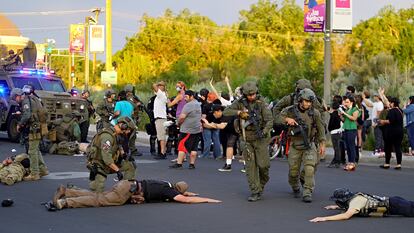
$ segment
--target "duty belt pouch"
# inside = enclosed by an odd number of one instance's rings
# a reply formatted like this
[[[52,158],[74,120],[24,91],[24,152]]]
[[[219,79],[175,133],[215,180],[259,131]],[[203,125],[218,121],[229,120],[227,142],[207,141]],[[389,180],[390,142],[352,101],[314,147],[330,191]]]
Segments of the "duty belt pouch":
[[[56,130],[50,130],[48,136],[48,137],[50,141],[55,142],[56,140],[57,133]]]
[[[47,123],[41,123],[40,126],[40,130],[41,136],[47,136],[49,132],[48,130]]]
[[[292,140],[292,144],[293,148],[295,148],[297,150],[306,150],[310,149],[310,146],[305,144],[303,141],[304,140]]]

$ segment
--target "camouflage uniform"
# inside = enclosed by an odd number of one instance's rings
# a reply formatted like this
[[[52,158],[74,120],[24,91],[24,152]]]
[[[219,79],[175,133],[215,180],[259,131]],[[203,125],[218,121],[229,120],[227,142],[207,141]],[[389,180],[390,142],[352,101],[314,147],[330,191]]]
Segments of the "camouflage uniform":
[[[30,157],[26,154],[21,154],[16,156],[14,160],[9,164],[8,165],[0,164],[0,182],[9,185],[13,185],[14,183],[22,181],[23,178],[28,172],[29,163],[25,163],[27,164],[27,168],[20,163],[24,160],[27,161]]]
[[[131,84],[127,84],[124,88],[124,89],[127,94],[127,100],[131,103],[134,108],[132,118],[136,124],[138,124],[140,119],[139,115],[142,103],[135,95],[133,86]],[[135,146],[137,135],[136,137],[136,132],[135,130],[130,134],[128,146],[130,154],[134,156],[141,156],[142,154],[137,150],[136,145]]]
[[[92,191],[103,192],[104,190],[104,185],[108,174],[116,173],[110,168],[110,164],[116,164],[121,172],[125,172],[124,179],[128,180],[130,179],[134,179],[136,170],[134,161],[129,159],[121,158],[121,156],[125,156],[122,149],[122,140],[126,140],[120,135],[116,135],[114,127],[109,127],[111,128],[106,128],[97,134],[91,142],[91,146],[94,146],[96,150],[96,154],[88,163],[88,167],[91,171],[90,182],[89,186]],[[131,119],[131,124],[127,125],[131,129],[136,128]],[[121,117],[118,121],[118,124],[123,121]]]
[[[115,100],[112,100],[112,102],[107,101],[115,93],[113,90],[107,90],[105,94],[106,98],[103,103],[98,105],[96,109],[96,113],[100,116],[100,120],[98,121],[96,126],[97,128],[97,132],[98,132],[105,128],[109,128],[111,125],[110,120],[114,114]]]
[[[292,131],[300,129],[297,127],[290,126],[289,130],[291,137],[291,144],[288,157],[289,169],[289,183],[291,186],[295,195],[298,195],[300,190],[299,179],[299,175],[302,164],[303,166],[304,175],[303,194],[304,201],[308,202],[312,201],[311,198],[315,183],[314,179],[315,171],[319,156],[316,147],[316,143],[325,143],[325,131],[319,111],[311,107],[307,110],[302,110],[299,105],[302,100],[301,98],[312,101],[315,96],[313,92],[309,89],[304,89],[299,94],[298,103],[289,107],[284,109],[280,114],[279,123],[285,123],[287,118],[292,118],[302,126],[305,134],[307,134],[306,139],[303,135],[302,132],[298,131],[293,135]],[[307,96],[304,94],[310,94]]]
[[[246,173],[250,189],[252,194],[248,200],[251,201],[255,201],[260,199],[265,185],[269,179],[269,175],[270,161],[267,150],[269,139],[269,133],[272,127],[272,116],[270,110],[267,109],[266,104],[263,99],[258,96],[256,98],[253,102],[249,102],[246,96],[252,94],[257,93],[257,87],[255,83],[251,82],[248,82],[243,85],[243,91],[244,97],[235,101],[228,107],[224,110],[223,115],[226,116],[233,116],[237,115],[241,116],[240,112],[248,110],[249,114],[249,119],[246,120],[251,123],[245,127],[245,138],[241,136],[241,147],[244,158],[246,162]]]
[[[29,154],[30,162],[30,175],[24,180],[36,180],[40,179],[40,176],[47,175],[48,173],[43,157],[39,149],[40,140],[42,139],[42,136],[39,110],[43,107],[39,98],[38,98],[32,94],[25,93],[27,94],[24,99],[22,103],[22,116],[19,125],[29,128],[28,143],[28,149],[27,153]],[[25,91],[26,84],[23,89]]]

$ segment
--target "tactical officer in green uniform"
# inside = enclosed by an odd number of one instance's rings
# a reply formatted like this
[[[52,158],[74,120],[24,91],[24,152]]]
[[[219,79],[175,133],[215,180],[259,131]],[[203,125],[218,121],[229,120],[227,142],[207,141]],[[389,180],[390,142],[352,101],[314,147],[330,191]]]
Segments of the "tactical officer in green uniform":
[[[125,136],[135,129],[135,125],[132,119],[128,117],[122,117],[118,119],[118,123],[114,127],[105,128],[95,135],[87,150],[87,154],[88,162],[87,166],[90,171],[90,187],[91,191],[104,192],[104,185],[108,174],[116,173],[119,180],[125,179],[129,180],[135,178],[135,164],[132,158],[123,152],[122,146],[124,142],[122,141],[129,139]],[[121,173],[125,171],[125,176]]]
[[[114,90],[110,89],[109,89],[105,91],[105,98],[103,102],[104,103],[99,104],[96,109],[96,113],[100,116],[100,120],[97,122],[96,127],[97,132],[101,131],[102,129],[110,127],[111,125],[110,121],[111,121],[114,114],[115,100],[116,94]]]
[[[48,171],[43,159],[43,157],[39,149],[40,139],[47,134],[47,125],[45,125],[47,120],[47,113],[45,109],[42,105],[41,101],[34,92],[34,88],[30,85],[25,85],[22,89],[25,94],[22,104],[22,115],[17,127],[18,132],[19,131],[26,127],[28,128],[28,146],[27,153],[29,154],[30,162],[30,174],[23,179],[26,180],[39,180],[41,176],[48,175]]]
[[[22,181],[23,177],[27,174],[29,170],[30,164],[29,158],[27,154],[19,154],[19,155],[11,157],[6,158],[0,165],[0,182],[8,185],[12,185],[17,182]]]
[[[52,123],[52,127],[55,132],[56,130],[56,140],[51,146],[48,151],[50,154],[71,155],[75,154],[79,152],[79,143],[81,139],[81,132],[79,124],[79,120],[80,120],[82,116],[79,111],[74,111],[71,113],[67,113],[63,118],[54,120]]]
[[[81,124],[79,124],[81,131],[81,135],[80,142],[86,143],[90,143],[87,140],[87,138],[89,130],[90,122],[90,118],[95,118],[95,109],[91,100],[89,100],[90,94],[89,90],[83,90],[82,93],[81,97],[87,102],[87,104],[86,108],[88,112],[88,117],[81,122],[78,122]]]
[[[254,82],[246,82],[242,87],[243,98],[236,100],[228,107],[223,112],[224,116],[239,116],[238,127],[241,132],[241,147],[246,164],[246,173],[249,185],[252,194],[248,197],[248,201],[255,201],[260,200],[265,185],[269,179],[269,173],[270,161],[267,150],[267,146],[269,141],[269,133],[273,124],[272,115],[269,109],[267,109],[265,101],[258,95],[258,88]]]
[[[330,210],[334,210],[339,209],[345,211],[344,213],[323,217],[317,217],[308,221],[313,222],[320,222],[329,221],[346,220],[355,215],[363,217],[372,217],[395,216],[414,217],[414,202],[410,201],[398,196],[387,197],[383,196],[373,195],[361,192],[356,193],[352,192],[345,188],[340,188],[335,190],[330,199],[337,204],[326,206],[325,209]]]
[[[141,100],[135,95],[133,85],[129,84],[127,84],[124,88],[125,93],[126,92],[127,96],[127,100],[131,103],[134,108],[133,114],[132,117],[135,123],[138,124],[140,119],[139,114],[144,105],[143,104]],[[142,156],[142,153],[138,151],[135,144],[136,140],[136,132],[135,130],[131,132],[128,145],[130,152],[132,156]]]
[[[282,110],[278,119],[280,123],[287,123],[289,126],[289,134],[291,137],[291,144],[288,157],[289,169],[289,183],[291,186],[295,197],[300,197],[299,175],[302,164],[303,164],[304,177],[303,192],[302,197],[304,202],[312,202],[312,194],[315,183],[314,178],[315,168],[319,158],[315,143],[319,143],[319,152],[322,156],[325,152],[325,132],[319,111],[312,108],[312,103],[316,97],[313,91],[307,88],[305,88],[298,93],[298,103]]]
[[[305,79],[299,79],[295,84],[295,92],[285,96],[279,101],[277,103],[272,109],[274,118],[275,117],[276,119],[280,113],[284,108],[288,107],[297,103],[297,97],[300,91],[306,88],[313,90],[311,89],[313,89],[311,84],[309,80]],[[323,112],[325,111],[323,105],[318,99],[319,98],[315,98],[312,104],[313,108],[316,108],[319,112]]]

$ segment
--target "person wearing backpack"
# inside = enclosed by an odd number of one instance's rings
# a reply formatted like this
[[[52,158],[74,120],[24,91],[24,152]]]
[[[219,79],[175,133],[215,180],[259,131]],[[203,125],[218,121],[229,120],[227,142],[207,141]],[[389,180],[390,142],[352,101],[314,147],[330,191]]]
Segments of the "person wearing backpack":
[[[46,124],[47,117],[47,113],[43,107],[41,101],[34,92],[34,87],[30,85],[24,85],[22,89],[25,94],[25,97],[22,103],[22,116],[18,124],[17,129],[18,132],[22,131],[25,127],[28,132],[28,147],[27,152],[29,156],[30,162],[30,174],[23,179],[26,181],[32,181],[39,180],[41,176],[45,176],[49,174],[48,170],[43,159],[43,157],[39,149],[40,139],[47,134],[47,124],[45,129],[44,125]]]
[[[121,146],[129,139],[128,135],[135,130],[135,123],[130,117],[121,117],[113,127],[107,127],[93,137],[92,141],[87,149],[87,167],[90,172],[89,178],[90,182],[89,186],[92,191],[99,192],[103,192],[107,175],[116,173],[118,180],[126,179],[127,180],[134,179],[136,170],[134,161],[129,154],[125,154]]]

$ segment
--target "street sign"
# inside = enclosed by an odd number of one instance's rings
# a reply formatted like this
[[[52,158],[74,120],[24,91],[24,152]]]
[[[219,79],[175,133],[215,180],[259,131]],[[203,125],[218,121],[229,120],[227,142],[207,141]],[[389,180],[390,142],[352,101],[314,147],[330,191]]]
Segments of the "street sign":
[[[102,71],[101,74],[101,83],[103,84],[107,84],[116,85],[117,83],[117,72],[115,71]]]

